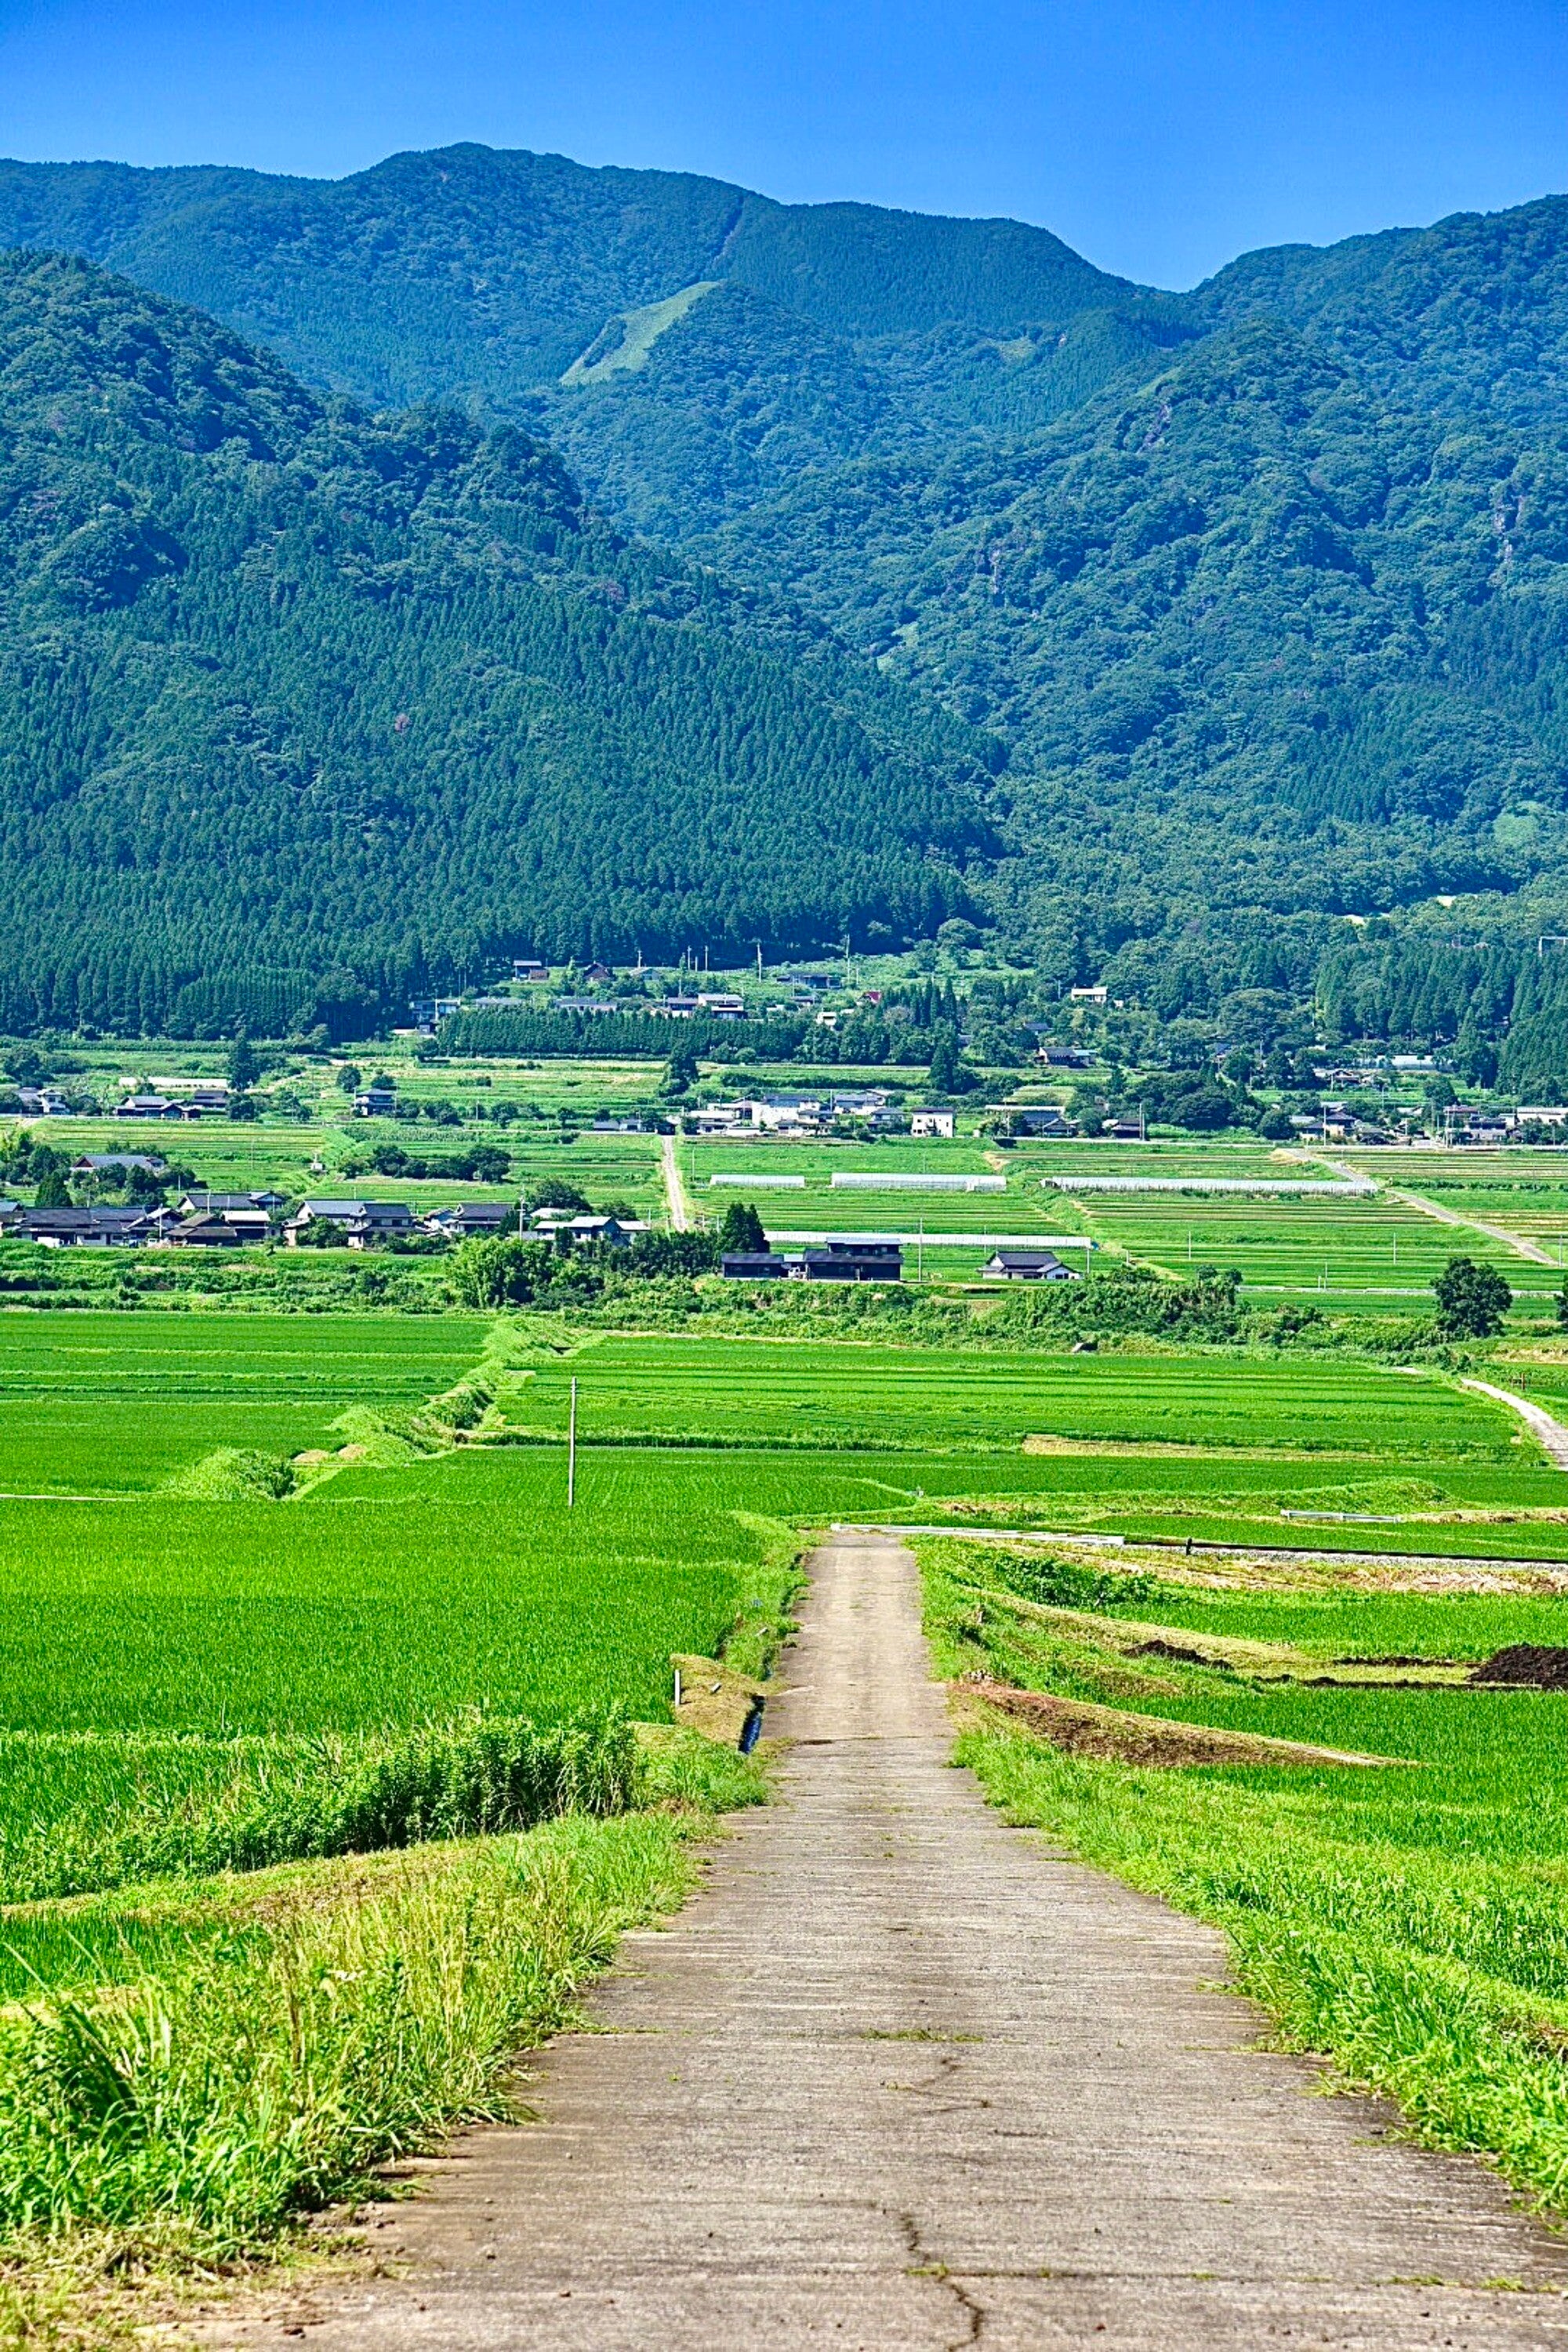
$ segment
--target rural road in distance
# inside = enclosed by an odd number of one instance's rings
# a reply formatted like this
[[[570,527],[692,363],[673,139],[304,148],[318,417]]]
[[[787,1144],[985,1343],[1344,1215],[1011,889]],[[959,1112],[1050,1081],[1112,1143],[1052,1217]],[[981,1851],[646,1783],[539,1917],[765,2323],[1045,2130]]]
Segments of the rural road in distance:
[[[633,1937],[591,2004],[597,2031],[563,2037],[539,2059],[527,2093],[542,2121],[466,2135],[374,2237],[407,2274],[321,2287],[203,2330],[206,2342],[275,2342],[284,2331],[334,2352],[707,2352],[833,2346],[879,2352],[1038,2352],[1058,2345],[1177,2352],[1196,2347],[1568,2347],[1568,2253],[1522,2215],[1483,2166],[1399,2145],[1377,2103],[1318,2095],[1310,2065],[1259,2048],[1259,2012],[1219,1990],[1224,1948],[1212,1931],[1005,1827],[966,1772],[952,1770],[942,1696],[927,1679],[913,1559],[894,1539],[852,1537],[824,1548],[768,1730],[792,1736],[781,1804],[746,1817],[721,1848],[707,1885],[669,1929]]]

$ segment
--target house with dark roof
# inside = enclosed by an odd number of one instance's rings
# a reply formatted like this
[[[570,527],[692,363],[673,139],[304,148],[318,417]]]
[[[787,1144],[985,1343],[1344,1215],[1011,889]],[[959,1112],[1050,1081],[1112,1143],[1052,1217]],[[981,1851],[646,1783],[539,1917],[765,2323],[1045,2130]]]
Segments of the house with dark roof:
[[[112,1117],[118,1119],[197,1119],[205,1115],[204,1106],[195,1101],[184,1101],[159,1095],[132,1095],[114,1108]]]
[[[721,1263],[724,1278],[733,1280],[785,1279],[813,1281],[865,1281],[895,1282],[902,1279],[902,1245],[896,1242],[845,1240],[793,1252],[755,1251],[723,1253]]]
[[[240,1247],[248,1241],[266,1238],[266,1220],[260,1235],[247,1233],[238,1224],[218,1214],[200,1213],[181,1219],[166,1228],[161,1236],[164,1244],[174,1247]]]
[[[1045,1247],[1003,1247],[995,1250],[981,1270],[985,1279],[1018,1280],[1076,1281],[1083,1279],[1079,1273],[1066,1265],[1051,1249]]]
[[[349,1200],[307,1200],[283,1228],[286,1245],[297,1247],[305,1230],[313,1223],[326,1223],[337,1229],[348,1247],[360,1250],[374,1247],[385,1242],[412,1235],[416,1229],[414,1212],[408,1203]]]
[[[519,1216],[515,1204],[507,1202],[471,1202],[436,1210],[422,1220],[425,1231],[455,1241],[479,1237],[490,1238],[514,1232]]]
[[[71,1162],[71,1174],[79,1176],[130,1173],[135,1170],[161,1178],[168,1172],[166,1162],[157,1155],[132,1153],[82,1153]]]
[[[146,1212],[139,1207],[36,1208],[21,1212],[13,1229],[18,1237],[49,1248],[78,1246],[144,1245],[152,1237],[155,1229]]]

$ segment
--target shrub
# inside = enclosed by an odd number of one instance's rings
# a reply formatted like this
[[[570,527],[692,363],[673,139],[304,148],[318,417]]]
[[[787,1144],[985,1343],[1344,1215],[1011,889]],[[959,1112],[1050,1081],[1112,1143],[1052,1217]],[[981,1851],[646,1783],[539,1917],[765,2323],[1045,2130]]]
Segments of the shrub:
[[[1144,1571],[1120,1573],[1098,1569],[1082,1561],[1055,1557],[999,1552],[993,1557],[987,1547],[986,1560],[1001,1582],[1022,1597],[1045,1606],[1097,1612],[1119,1605],[1143,1605],[1153,1600],[1159,1589],[1155,1578]]]

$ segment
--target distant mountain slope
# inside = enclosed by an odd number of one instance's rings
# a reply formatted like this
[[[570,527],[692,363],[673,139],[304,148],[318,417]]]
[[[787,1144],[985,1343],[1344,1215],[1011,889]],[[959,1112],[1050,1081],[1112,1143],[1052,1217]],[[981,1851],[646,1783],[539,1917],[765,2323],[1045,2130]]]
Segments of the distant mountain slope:
[[[1289,247],[1243,257],[1194,292],[1193,306],[1207,323],[1225,324],[1260,315],[1278,317],[1310,333],[1356,369],[1365,385],[1407,407],[1428,409],[1456,423],[1486,421],[1536,432],[1568,430],[1568,198],[1554,195],[1499,215],[1457,215],[1426,228],[1355,238],[1325,249]]]
[[[562,157],[465,146],[402,155],[340,182],[302,181],[236,171],[0,163],[0,244],[75,250],[156,290],[207,310],[270,346],[311,381],[395,404],[468,394],[504,404],[558,379],[612,317],[706,278],[727,278],[835,332],[872,336],[920,332],[951,321],[996,332],[1068,317],[1136,290],[1092,267],[1048,232],[1009,221],[945,220],[854,205],[786,206],[727,184],[684,174],[583,167]]]
[[[988,841],[973,787],[981,773],[963,734],[897,688],[848,669],[826,644],[782,638],[776,654],[719,583],[625,541],[595,519],[557,457],[511,426],[488,436],[450,412],[379,417],[322,400],[229,331],[79,262],[20,254],[0,259],[0,1028],[80,1018],[104,1024],[302,1017],[313,1004],[397,1010],[408,984],[511,951],[614,953],[813,943],[836,935],[926,931],[965,896],[957,868]]]
[[[802,610],[884,676],[1007,749],[993,807],[1015,854],[994,887],[998,913],[1059,971],[1127,974],[1179,1010],[1237,965],[1232,945],[1291,922],[1317,941],[1328,919],[1484,889],[1519,924],[1568,932],[1568,199],[1239,259],[1191,294],[1161,294],[1100,272],[1042,229],[835,205],[787,207],[718,182],[465,146],[389,162],[338,184],[222,171],[139,173],[117,166],[0,166],[0,235],[72,246],[214,312],[269,345],[304,379],[375,402],[443,398],[551,442],[611,518],[750,586],[749,637]]]
[[[1014,747],[1007,781],[1029,931],[1069,945],[1090,971],[1108,963],[1163,992],[1173,942],[1227,914],[1355,911],[1568,873],[1568,463],[1497,431],[1454,436],[1441,422],[1388,408],[1342,360],[1291,327],[1259,318],[1192,344],[1148,381],[1108,386],[1042,436],[1004,446],[978,438],[814,475],[714,533],[710,549],[723,567],[781,580],[898,674],[914,677]]]

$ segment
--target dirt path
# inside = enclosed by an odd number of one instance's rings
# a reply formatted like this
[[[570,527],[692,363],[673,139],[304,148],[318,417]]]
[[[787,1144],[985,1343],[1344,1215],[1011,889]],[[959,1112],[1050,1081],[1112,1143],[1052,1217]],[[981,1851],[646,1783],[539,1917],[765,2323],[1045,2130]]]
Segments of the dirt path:
[[[1532,1263],[1557,1269],[1555,1262],[1542,1245],[1528,1237],[1514,1234],[1503,1228],[1463,1215],[1416,1192],[1387,1187],[1389,1196],[1447,1225],[1476,1233],[1500,1244]]]
[[[695,1222],[689,1195],[679,1169],[676,1137],[668,1135],[662,1139],[661,1160],[668,1210],[671,1229],[678,1233],[693,1230]]]
[[[872,2352],[1037,2352],[1055,2345],[1156,2352],[1289,2342],[1392,2352],[1394,2347],[1568,2346],[1568,2255],[1526,2221],[1481,2167],[1397,2145],[1379,2105],[1316,2096],[1311,2067],[1258,2049],[1258,2013],[1212,1986],[1225,1961],[1212,1932],[1005,1828],[965,1774],[952,1770],[942,1699],[925,1678],[912,1559],[893,1541],[847,1537],[822,1551],[782,1714],[794,1738],[783,1804],[749,1818],[721,1852],[708,1886],[669,1930],[636,1937],[594,2006],[595,2031],[562,2039],[528,2086],[540,2123],[471,2134],[430,2171],[425,2197],[384,2220],[374,2243],[411,2271],[289,2304],[216,2340],[270,2343],[288,2332],[335,2352],[712,2352],[832,2346]]]
[[[1536,1436],[1550,1458],[1559,1469],[1568,1470],[1568,1427],[1542,1408],[1522,1396],[1479,1379],[1466,1377],[1459,1381],[1461,1386],[1486,1395],[1508,1406],[1519,1415]]]

